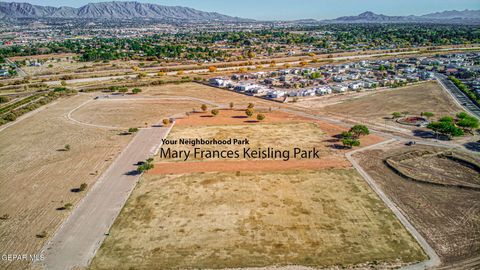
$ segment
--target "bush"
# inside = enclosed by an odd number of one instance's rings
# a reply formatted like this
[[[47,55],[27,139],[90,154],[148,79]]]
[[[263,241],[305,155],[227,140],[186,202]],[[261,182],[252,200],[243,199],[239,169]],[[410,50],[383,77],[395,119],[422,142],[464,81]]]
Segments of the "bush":
[[[252,117],[254,113],[254,110],[251,108],[247,108],[249,109],[246,109],[245,113],[248,117]]]
[[[133,88],[132,91],[133,94],[137,94],[143,91],[139,88]]]
[[[208,108],[206,104],[202,104],[201,107],[201,108],[203,112],[207,111]]]
[[[258,121],[262,121],[266,118],[264,114],[259,114],[258,113],[257,118]]]
[[[217,116],[219,114],[219,110],[218,109],[214,109],[211,111],[212,115]]]
[[[80,191],[85,191],[88,185],[86,183],[82,183],[79,188]]]
[[[165,126],[170,124],[170,120],[168,119],[163,119],[162,122]]]
[[[0,96],[0,103],[5,103],[10,101],[11,99],[7,96]]]
[[[129,128],[128,131],[130,133],[135,133],[139,131],[139,129],[137,128]]]
[[[48,234],[45,230],[41,232],[42,233],[36,234],[37,239],[38,238],[45,238],[49,235]]]

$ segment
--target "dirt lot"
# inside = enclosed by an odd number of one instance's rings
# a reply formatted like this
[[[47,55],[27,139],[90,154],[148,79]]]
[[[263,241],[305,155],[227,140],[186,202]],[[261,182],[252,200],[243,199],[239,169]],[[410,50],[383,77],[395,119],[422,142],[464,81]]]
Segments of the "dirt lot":
[[[420,248],[393,215],[371,191],[361,177],[352,169],[334,169],[318,171],[295,171],[271,173],[207,173],[178,176],[145,176],[130,198],[92,264],[91,269],[140,269],[217,268],[280,265],[306,265],[313,266],[346,265],[370,262],[378,264],[385,261],[394,263],[419,261],[425,258]]]
[[[188,173],[211,172],[254,172],[275,171],[286,170],[317,169],[340,168],[348,168],[352,166],[347,160],[337,157],[325,157],[315,160],[305,160],[301,161],[297,160],[284,161],[274,160],[264,160],[260,162],[256,161],[220,161],[198,162],[193,162],[183,163],[184,166],[178,166],[178,163],[170,162],[161,162],[155,164],[155,168],[149,171],[148,174],[179,174]]]
[[[383,150],[372,150],[364,152],[355,156],[366,170],[381,187],[385,192],[403,211],[412,223],[427,240],[437,252],[446,265],[475,257],[480,253],[480,191],[469,190],[452,187],[444,187],[410,181],[396,174],[384,164],[383,160],[388,157],[414,150],[440,151],[444,149],[423,146],[407,147],[399,145],[389,145]],[[456,168],[454,163],[442,165],[444,169]],[[472,178],[477,176],[471,174]]]
[[[71,192],[71,188],[78,188],[81,183],[87,183],[90,188],[97,178],[131,139],[131,136],[119,136],[117,131],[109,131],[77,125],[67,120],[64,115],[69,111],[91,97],[83,95],[60,100],[59,103],[47,105],[48,108],[0,132],[0,215],[9,214],[8,220],[0,220],[0,254],[36,254],[48,238],[69,214],[68,210],[60,211],[56,209],[70,202],[74,205],[85,195],[86,191],[78,193]],[[35,236],[45,230],[49,235],[45,238],[39,238]],[[62,150],[67,143],[72,147],[68,152]],[[19,268],[20,264],[16,262],[9,266],[15,269]],[[2,260],[0,268],[9,269]]]
[[[222,89],[212,87],[196,83],[184,83],[182,84],[171,84],[159,86],[155,86],[142,88],[144,94],[156,96],[189,96],[208,100],[222,104],[227,105],[232,101],[237,109],[239,107],[244,108],[251,102],[258,106],[275,107],[282,106],[282,104],[264,100]]]
[[[307,106],[320,113],[327,113],[360,120],[373,121],[381,124],[385,123],[384,117],[391,117],[391,113],[396,112],[402,112],[406,111],[413,115],[418,115],[424,111],[428,111],[432,112],[439,117],[446,115],[453,115],[460,111],[462,111],[436,82],[430,82],[401,88],[378,92],[373,91],[372,94],[359,96],[354,94],[351,99],[341,100],[341,103],[322,107],[322,102],[314,103],[309,103]],[[346,96],[339,96],[338,99],[344,99]]]
[[[146,122],[150,125],[159,123],[163,119],[179,113],[183,113],[190,111],[194,108],[200,109],[201,104],[193,101],[165,100],[156,100],[134,99],[126,100],[104,99],[100,99],[91,102],[82,107],[78,110],[72,113],[71,117],[75,120],[90,124],[127,128],[132,127],[144,127]]]

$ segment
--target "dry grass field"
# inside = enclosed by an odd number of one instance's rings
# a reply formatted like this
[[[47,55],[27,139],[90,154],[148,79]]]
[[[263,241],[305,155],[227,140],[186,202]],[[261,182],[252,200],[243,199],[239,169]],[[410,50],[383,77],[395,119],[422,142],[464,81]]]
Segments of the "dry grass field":
[[[354,156],[360,164],[375,181],[380,184],[381,188],[406,215],[412,223],[433,247],[441,258],[442,262],[446,265],[476,258],[476,266],[471,265],[461,269],[477,269],[480,262],[478,254],[480,253],[480,200],[479,191],[421,183],[408,180],[395,173],[385,165],[384,160],[389,157],[396,156],[413,151],[429,151],[433,152],[446,151],[444,149],[427,146],[406,147],[400,144],[390,144],[381,149],[363,152]],[[446,177],[457,177],[457,181],[468,181],[462,177],[467,177],[472,181],[478,180],[478,172],[465,168],[458,172],[460,164],[444,159],[441,164],[423,169],[423,174],[430,172]],[[421,169],[424,161],[419,160],[415,166]],[[471,156],[480,162],[479,156]]]
[[[144,94],[155,96],[188,96],[207,100],[226,105],[232,102],[234,103],[236,108],[240,107],[244,108],[251,102],[258,106],[275,107],[281,106],[281,103],[276,103],[245,95],[222,89],[212,87],[197,83],[183,83],[181,84],[172,84],[157,86],[146,87],[142,88]]]
[[[290,150],[294,147],[299,147],[305,149],[309,149],[313,147],[319,148],[322,156],[334,153],[328,148],[324,147],[323,142],[327,137],[315,123],[275,123],[277,124],[245,125],[184,127],[175,127],[166,139],[171,140],[177,140],[183,138],[198,138],[209,139],[214,138],[220,140],[235,138],[242,140],[246,138],[249,139],[249,145],[198,145],[203,150],[239,150],[243,151],[243,148],[248,147],[253,149],[262,148],[273,147],[280,150]],[[193,150],[194,147],[190,145],[164,145],[164,149],[168,147],[175,150]],[[291,136],[287,134],[295,134],[295,138]]]
[[[322,107],[321,102],[318,102],[318,106],[313,103],[308,106],[317,112],[322,113],[337,115],[344,117],[360,120],[372,121],[383,124],[385,122],[384,117],[391,117],[391,113],[396,112],[402,112],[406,111],[414,115],[418,115],[422,112],[427,111],[433,112],[436,116],[453,115],[463,110],[454,103],[450,96],[435,82],[426,83],[378,92],[373,91],[371,94],[358,96],[353,95],[351,99],[345,99],[345,96],[339,96],[340,103]],[[333,100],[329,102],[335,103]]]
[[[168,118],[175,114],[188,112],[194,108],[199,109],[202,104],[192,101],[165,100],[131,99],[127,100],[113,99],[103,99],[95,100],[87,104],[71,114],[72,118],[83,123],[106,126],[127,128],[132,127],[144,127],[146,122],[148,125],[157,124],[163,119]]]
[[[77,188],[83,183],[87,183],[91,187],[100,174],[104,171],[130,140],[132,136],[118,136],[119,131],[108,131],[101,129],[77,125],[66,119],[64,115],[69,111],[91,97],[84,95],[59,100],[56,104],[47,105],[48,108],[0,132],[0,217],[6,214],[10,217],[5,220],[0,220],[0,254],[36,254],[56,229],[69,214],[69,210],[60,211],[56,209],[70,202],[74,205],[84,196],[87,191],[78,193],[71,192],[71,188]],[[8,266],[1,260],[0,269],[19,269],[22,263],[16,262]],[[45,230],[48,235],[44,239],[35,236]],[[67,143],[72,148],[68,151],[62,151]]]
[[[179,269],[208,268],[213,269],[278,265],[296,265],[317,266],[348,265],[364,263],[378,264],[387,263],[398,264],[423,260],[425,256],[421,249],[393,215],[375,195],[354,169],[332,169],[317,171],[288,171],[272,173],[209,173],[168,176],[148,175],[143,178],[126,204],[92,263],[91,269]]]

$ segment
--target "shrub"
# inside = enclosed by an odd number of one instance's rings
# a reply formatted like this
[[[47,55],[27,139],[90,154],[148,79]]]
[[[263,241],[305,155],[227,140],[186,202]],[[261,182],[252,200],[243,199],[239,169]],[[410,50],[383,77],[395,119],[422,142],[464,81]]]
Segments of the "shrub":
[[[254,110],[251,108],[249,108],[245,110],[245,114],[249,117],[252,117],[254,113]]]
[[[264,114],[259,114],[258,113],[257,118],[258,121],[262,121],[266,118]]]
[[[82,183],[79,188],[80,191],[85,191],[88,185],[86,183]]]

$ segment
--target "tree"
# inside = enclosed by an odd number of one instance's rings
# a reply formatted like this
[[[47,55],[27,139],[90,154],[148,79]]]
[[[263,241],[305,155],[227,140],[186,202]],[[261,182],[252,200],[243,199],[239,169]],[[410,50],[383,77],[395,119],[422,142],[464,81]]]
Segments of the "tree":
[[[350,148],[358,146],[360,146],[360,141],[356,139],[349,138],[346,138],[342,139],[342,144],[347,147]]]
[[[232,102],[230,102],[229,106],[231,110],[234,108],[234,103]]]
[[[427,117],[425,118],[430,118],[434,116],[435,115],[431,112],[423,112],[422,111],[421,116]]]
[[[151,162],[153,162],[153,158],[149,158],[144,162],[142,162],[138,165],[137,170],[138,172],[142,173],[154,168],[154,164]]]
[[[85,191],[88,185],[86,183],[82,183],[79,188],[80,191]]]
[[[253,103],[249,103],[247,107],[247,108],[252,109],[254,108],[254,104]]]
[[[3,118],[4,120],[9,121],[15,121],[17,117],[15,114],[10,112],[11,113],[7,113]]]
[[[369,135],[370,133],[368,128],[364,125],[355,125],[348,131],[353,134],[353,138],[359,139],[358,138],[361,136]]]
[[[168,119],[163,119],[162,122],[165,126],[170,124],[170,120]]]
[[[147,76],[147,73],[146,72],[142,72],[138,74],[137,77],[139,79],[143,78]]]
[[[161,77],[166,75],[166,72],[161,71],[157,73],[157,76]]]
[[[5,103],[10,101],[10,98],[7,96],[0,96],[0,103]]]
[[[464,119],[465,118],[468,116],[470,116],[465,112],[461,112],[456,115],[456,117],[460,119]]]
[[[211,113],[213,116],[217,116],[219,114],[219,110],[217,109],[213,109],[211,112]]]
[[[410,113],[408,111],[404,111],[400,113],[405,117]]]
[[[217,71],[217,67],[215,66],[210,66],[209,68],[209,72],[213,72]]]
[[[208,108],[206,104],[202,104],[201,107],[202,111],[205,112],[206,112]]]
[[[262,121],[266,118],[264,114],[259,114],[258,113],[257,118],[258,121]]]
[[[183,70],[179,70],[178,72],[177,70],[177,75],[183,75],[184,73],[184,71]]]
[[[59,83],[63,86],[66,86],[67,84],[68,83],[64,80],[63,80]]]
[[[247,54],[247,57],[251,59],[255,57],[256,55],[253,51],[249,50]]]
[[[245,110],[245,114],[249,117],[252,117],[254,113],[254,112],[253,108],[249,108]]]
[[[457,127],[453,122],[444,121],[441,121],[437,122],[433,122],[431,123],[426,127],[432,130],[437,134],[439,133],[444,135],[448,137],[449,140],[451,137],[455,137],[464,135],[464,134],[463,130]]]
[[[392,114],[392,118],[395,119],[400,118],[402,114],[399,112],[393,112]]]
[[[128,131],[130,133],[135,133],[139,131],[139,129],[135,127],[131,128],[129,128]]]
[[[439,122],[451,123],[455,122],[454,121],[453,117],[447,116],[445,116],[441,118],[440,117]]]
[[[126,87],[120,87],[118,90],[118,92],[122,93],[123,95],[128,92],[128,88]]]
[[[133,88],[132,91],[133,94],[137,94],[143,91],[139,88]]]
[[[69,144],[66,144],[64,147],[65,151],[69,151],[71,148]]]
[[[479,120],[476,118],[469,115],[465,115],[467,116],[461,116],[464,118],[460,118],[457,122],[457,126],[459,126],[463,131],[468,133],[473,134],[473,129],[477,129],[479,126]]]

